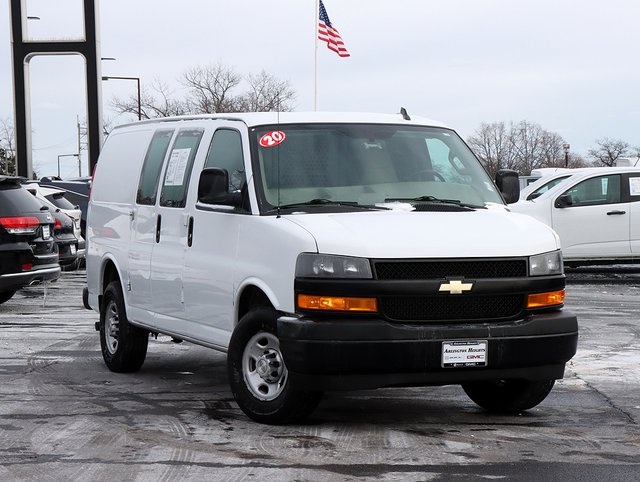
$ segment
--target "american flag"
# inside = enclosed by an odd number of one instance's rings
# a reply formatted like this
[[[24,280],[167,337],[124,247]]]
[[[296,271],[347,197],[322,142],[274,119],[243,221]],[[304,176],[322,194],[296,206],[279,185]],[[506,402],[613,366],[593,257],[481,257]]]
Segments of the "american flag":
[[[327,43],[327,48],[335,52],[341,57],[348,57],[350,56],[339,33],[332,25],[322,1],[320,0],[319,5],[319,16],[318,35],[318,39]]]

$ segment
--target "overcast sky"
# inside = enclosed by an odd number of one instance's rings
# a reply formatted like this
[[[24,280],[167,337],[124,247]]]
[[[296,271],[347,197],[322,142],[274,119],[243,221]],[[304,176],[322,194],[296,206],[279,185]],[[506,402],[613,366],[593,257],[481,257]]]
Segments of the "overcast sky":
[[[442,120],[466,138],[483,122],[528,120],[561,135],[571,146],[571,151],[583,154],[601,137],[622,139],[634,146],[640,145],[640,27],[640,2],[633,0],[444,0],[323,0],[332,22],[341,34],[352,57],[343,59],[320,45],[318,52],[318,110],[332,111],[398,112],[402,105],[412,114]],[[316,18],[315,0],[160,0],[101,0],[100,11],[101,56],[118,59],[102,62],[102,75],[141,77],[143,85],[157,79],[179,88],[177,80],[188,67],[220,62],[244,74],[265,71],[290,83],[297,93],[295,110],[313,111],[314,54]],[[56,175],[58,155],[77,152],[76,118],[85,119],[83,65],[81,57],[35,57],[30,70],[34,168],[40,175]],[[82,37],[82,0],[26,0],[28,15],[41,18],[29,21],[29,34],[34,40]],[[13,120],[9,0],[0,1],[0,118]],[[135,93],[135,81],[103,81],[104,116],[116,125],[132,118],[116,114],[110,106],[114,95],[124,97]],[[73,156],[61,158],[61,177],[75,177],[79,171]]]

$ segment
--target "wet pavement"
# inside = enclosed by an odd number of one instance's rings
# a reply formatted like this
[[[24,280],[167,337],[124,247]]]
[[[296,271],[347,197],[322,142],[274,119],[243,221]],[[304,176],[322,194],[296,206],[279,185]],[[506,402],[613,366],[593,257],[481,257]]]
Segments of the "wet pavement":
[[[640,480],[640,281],[635,281],[636,273],[592,272],[568,273],[567,309],[577,312],[581,329],[578,353],[568,365],[565,379],[558,382],[546,401],[534,409],[516,416],[491,416],[478,409],[457,386],[396,389],[328,394],[305,425],[263,426],[248,420],[234,402],[227,385],[225,355],[186,343],[177,345],[164,336],[150,342],[147,360],[139,373],[125,375],[108,372],[102,361],[95,324],[98,315],[81,307],[84,272],[65,272],[59,282],[48,285],[46,301],[42,285],[23,289],[0,309],[0,480],[63,480],[67,481],[160,480],[272,481],[395,480],[405,481],[477,479],[522,480]]]

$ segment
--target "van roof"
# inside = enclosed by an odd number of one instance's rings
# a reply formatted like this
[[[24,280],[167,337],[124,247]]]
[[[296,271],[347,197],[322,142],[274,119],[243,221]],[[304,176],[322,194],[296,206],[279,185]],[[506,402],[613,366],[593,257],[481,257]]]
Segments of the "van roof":
[[[150,119],[122,125],[115,127],[113,130],[129,126],[153,123],[178,122],[192,120],[214,120],[219,119],[240,121],[251,127],[260,125],[302,123],[360,123],[401,124],[440,127],[449,127],[441,122],[417,116],[411,116],[410,120],[404,119],[402,114],[386,114],[355,112],[256,112],[252,113],[229,113],[193,115],[169,117]]]

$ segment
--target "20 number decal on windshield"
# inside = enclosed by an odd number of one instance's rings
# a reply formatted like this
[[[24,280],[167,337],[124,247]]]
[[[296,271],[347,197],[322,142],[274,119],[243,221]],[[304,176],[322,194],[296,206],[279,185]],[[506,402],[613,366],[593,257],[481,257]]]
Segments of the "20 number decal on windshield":
[[[274,147],[282,143],[286,138],[286,134],[282,131],[271,131],[266,133],[261,137],[259,141],[259,145],[266,148],[270,147]]]

